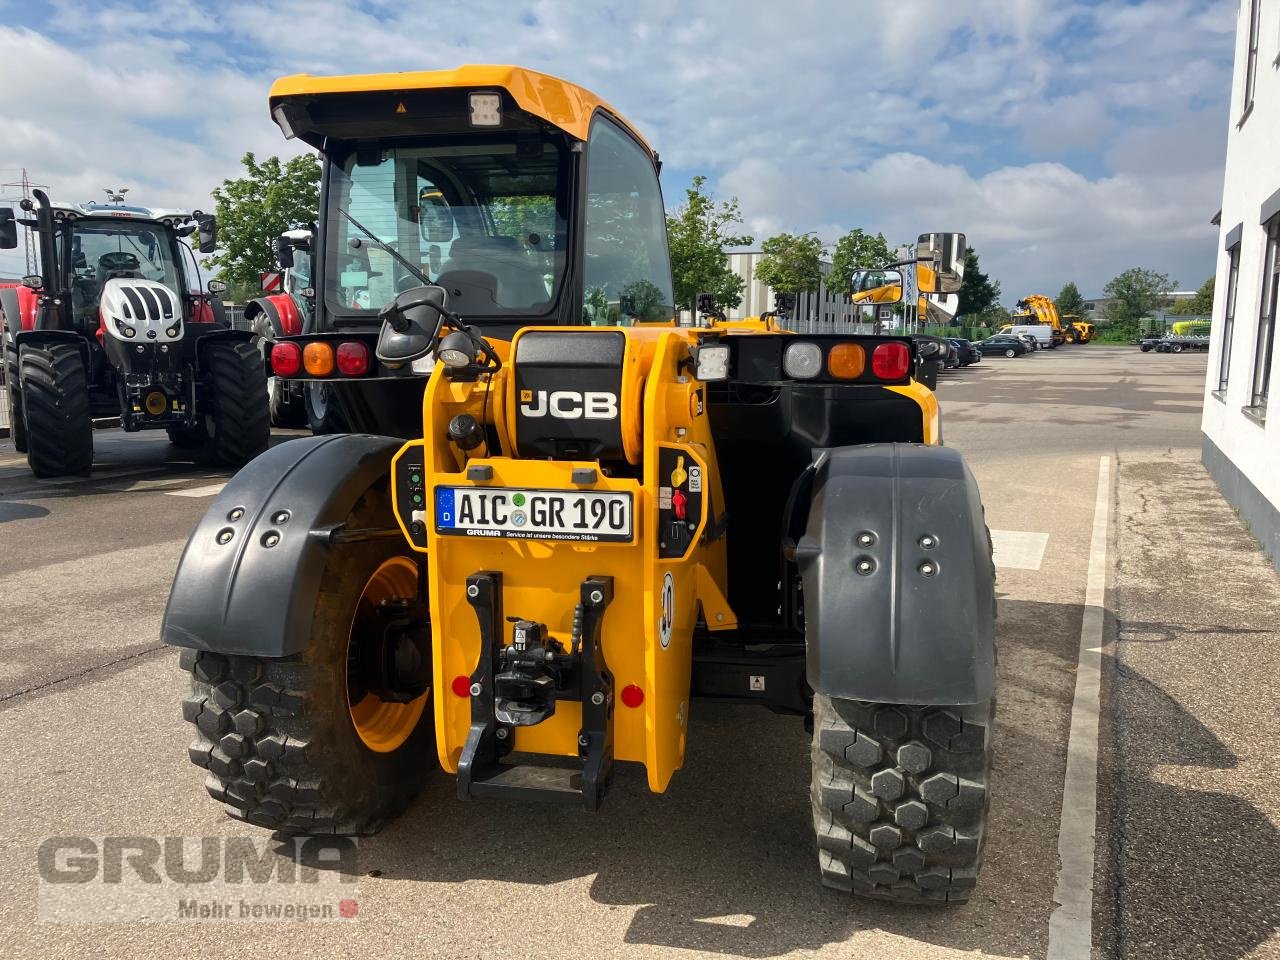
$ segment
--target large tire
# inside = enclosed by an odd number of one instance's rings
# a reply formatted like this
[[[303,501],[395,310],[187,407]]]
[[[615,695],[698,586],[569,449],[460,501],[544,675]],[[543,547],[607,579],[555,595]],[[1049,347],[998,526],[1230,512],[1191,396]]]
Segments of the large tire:
[[[371,748],[358,731],[349,706],[348,643],[370,575],[389,564],[409,563],[406,585],[411,591],[416,584],[415,560],[405,560],[403,544],[391,539],[335,547],[323,574],[307,649],[298,655],[277,659],[184,650],[180,665],[191,673],[192,693],[183,703],[184,718],[196,726],[197,738],[188,750],[191,761],[208,772],[205,788],[233,817],[267,828],[292,833],[371,834],[408,804],[436,767],[432,691],[414,703],[422,707],[400,745],[382,752]],[[386,526],[393,522],[386,486],[367,495],[350,519],[354,527]]]
[[[326,435],[349,432],[351,427],[332,393],[331,387],[326,382],[307,382],[304,389],[306,408],[309,427],[315,435]]]
[[[902,902],[965,902],[973,890],[981,863],[988,806],[994,700],[973,706],[925,707],[844,701],[817,694],[814,701],[813,774],[811,796],[822,881],[826,886],[874,898]]]
[[[270,441],[270,414],[268,406],[265,365],[257,347],[248,341],[210,343],[203,353],[208,375],[204,383],[211,392],[209,399],[210,412],[204,421],[209,437],[208,449],[216,461],[229,466],[241,466],[265,450]]]
[[[87,376],[79,348],[72,344],[56,343],[41,347],[27,346],[21,349],[19,361],[22,412],[27,430],[28,462],[36,477],[53,477],[89,473],[93,460],[93,444]]]
[[[28,453],[27,432],[25,418],[23,411],[20,381],[20,374],[16,350],[5,347],[6,385],[8,392],[9,406],[10,436],[18,453]]]

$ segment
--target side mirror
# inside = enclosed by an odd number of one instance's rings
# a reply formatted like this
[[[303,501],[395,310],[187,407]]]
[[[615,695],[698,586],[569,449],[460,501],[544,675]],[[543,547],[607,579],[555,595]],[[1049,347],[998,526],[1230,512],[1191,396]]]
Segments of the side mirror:
[[[922,234],[918,237],[916,250],[917,264],[917,283],[922,294],[953,294],[959,292],[963,283],[964,265],[967,251],[965,235],[961,233],[936,233],[932,234]]]
[[[282,269],[288,269],[294,267],[294,246],[287,237],[282,236],[276,239],[276,254],[278,263]]]
[[[13,208],[0,208],[0,249],[11,249],[16,248],[18,241],[16,220]]]
[[[209,293],[221,296],[227,289],[227,283],[218,279],[210,279],[207,284],[207,289]]]
[[[874,270],[858,270],[853,273],[850,284],[850,296],[853,303],[872,305],[894,304],[900,302],[903,296],[903,278],[900,270],[876,269]]]
[[[375,352],[378,359],[392,368],[403,366],[427,355],[433,348],[442,326],[447,293],[443,287],[431,285],[414,287],[401,293],[378,314],[382,323]]]
[[[31,274],[23,277],[21,282],[23,286],[33,290],[41,290],[43,287],[43,277],[38,274]]]
[[[202,215],[198,218],[199,230],[199,252],[204,253],[211,253],[216,249],[217,241],[217,233],[216,218],[212,215]]]

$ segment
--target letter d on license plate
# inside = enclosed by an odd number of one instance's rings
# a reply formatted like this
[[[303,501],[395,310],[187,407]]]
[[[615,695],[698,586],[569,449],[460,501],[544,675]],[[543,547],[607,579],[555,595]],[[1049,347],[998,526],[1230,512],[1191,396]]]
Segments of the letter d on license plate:
[[[440,535],[606,542],[630,542],[633,538],[633,499],[630,493],[614,492],[507,488],[437,487],[435,491],[435,526]]]

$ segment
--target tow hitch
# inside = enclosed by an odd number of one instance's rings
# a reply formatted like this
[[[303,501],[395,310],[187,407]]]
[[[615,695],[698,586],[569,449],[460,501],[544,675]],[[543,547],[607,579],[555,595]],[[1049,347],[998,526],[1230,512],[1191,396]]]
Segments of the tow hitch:
[[[569,652],[538,623],[514,617],[512,644],[503,644],[502,573],[482,571],[467,578],[466,594],[480,624],[481,652],[476,670],[471,677],[472,725],[458,765],[458,793],[461,800],[482,796],[581,802],[588,811],[597,810],[611,780],[613,757],[613,679],[604,662],[600,646],[601,621],[614,592],[612,577],[589,577],[581,583],[580,602],[575,608],[573,638]],[[539,724],[554,714],[557,700],[580,701],[583,722],[578,737],[580,764],[569,767],[509,761],[516,727]]]

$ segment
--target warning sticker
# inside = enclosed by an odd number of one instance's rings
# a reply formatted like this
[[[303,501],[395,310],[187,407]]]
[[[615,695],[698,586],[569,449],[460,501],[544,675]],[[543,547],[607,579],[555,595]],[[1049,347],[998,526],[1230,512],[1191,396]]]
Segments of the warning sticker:
[[[700,466],[691,466],[688,471],[688,485],[690,493],[702,493],[702,478]]]

